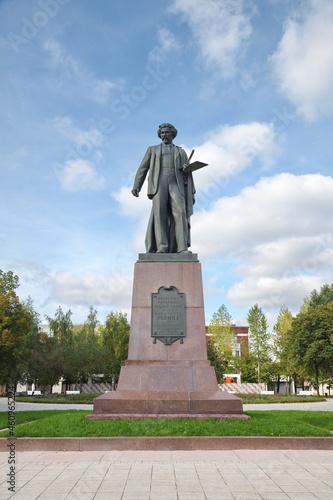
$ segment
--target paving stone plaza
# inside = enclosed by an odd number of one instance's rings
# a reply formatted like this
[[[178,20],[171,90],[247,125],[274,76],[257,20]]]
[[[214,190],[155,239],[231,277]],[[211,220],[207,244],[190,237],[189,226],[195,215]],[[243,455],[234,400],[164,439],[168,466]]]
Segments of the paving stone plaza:
[[[18,458],[18,472],[16,494],[8,495],[5,476],[7,469],[7,453],[1,453],[1,499],[44,500],[76,499],[81,500],[233,500],[331,500],[333,496],[333,450],[259,450],[209,451],[123,451],[63,452],[22,452]]]

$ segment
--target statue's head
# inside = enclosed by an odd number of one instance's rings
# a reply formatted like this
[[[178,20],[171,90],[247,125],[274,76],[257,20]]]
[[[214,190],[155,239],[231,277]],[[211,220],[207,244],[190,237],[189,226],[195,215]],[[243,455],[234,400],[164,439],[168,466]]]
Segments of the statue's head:
[[[169,128],[173,139],[177,136],[178,131],[177,130],[172,124],[168,123],[164,123],[160,125],[159,124],[159,128],[157,132],[158,137],[161,138],[161,130],[164,128]]]

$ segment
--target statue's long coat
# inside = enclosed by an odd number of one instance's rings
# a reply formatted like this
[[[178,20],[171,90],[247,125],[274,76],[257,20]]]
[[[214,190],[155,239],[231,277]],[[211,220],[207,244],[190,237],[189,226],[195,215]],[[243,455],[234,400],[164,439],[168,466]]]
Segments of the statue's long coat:
[[[147,192],[148,198],[152,199],[157,192],[161,166],[162,148],[162,144],[149,147],[138,169],[135,179],[133,188],[140,191],[149,170],[148,181],[148,187]],[[181,194],[185,197],[186,213],[188,224],[188,237],[187,235],[188,247],[191,243],[190,238],[190,218],[193,213],[193,205],[195,201],[194,195],[195,191],[193,179],[191,171],[188,175],[183,173],[182,169],[184,165],[188,163],[188,158],[186,152],[180,147],[174,145],[174,164],[177,183]],[[146,251],[149,253],[156,253],[156,247],[154,229],[154,216],[152,210],[149,221],[146,236]],[[174,234],[174,222],[170,211],[169,216],[169,252],[177,252]]]

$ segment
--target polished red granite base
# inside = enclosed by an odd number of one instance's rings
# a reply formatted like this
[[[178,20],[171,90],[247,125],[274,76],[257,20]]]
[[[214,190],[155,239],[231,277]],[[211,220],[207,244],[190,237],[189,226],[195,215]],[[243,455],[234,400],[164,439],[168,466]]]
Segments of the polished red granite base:
[[[242,400],[234,395],[219,390],[214,368],[210,366],[207,356],[204,307],[201,266],[192,253],[188,260],[177,261],[177,254],[170,254],[170,262],[164,254],[162,261],[158,261],[158,255],[152,254],[153,261],[147,260],[147,253],[143,260],[135,264],[129,349],[128,359],[121,370],[117,391],[107,393],[94,399],[94,412],[87,419],[130,418],[172,418],[181,416],[191,418],[249,418],[243,414]],[[182,341],[178,340],[169,345],[152,338],[152,294],[156,294],[160,288],[174,287],[185,296],[185,312],[186,334]]]

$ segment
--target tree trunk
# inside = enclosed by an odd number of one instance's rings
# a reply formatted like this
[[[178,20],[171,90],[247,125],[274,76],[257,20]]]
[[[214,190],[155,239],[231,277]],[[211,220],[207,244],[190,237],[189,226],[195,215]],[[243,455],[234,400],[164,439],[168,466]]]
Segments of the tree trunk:
[[[262,382],[261,381],[260,366],[260,362],[258,359],[258,383]]]
[[[319,387],[319,369],[318,365],[315,365],[315,375],[316,385],[317,395],[320,396]]]

